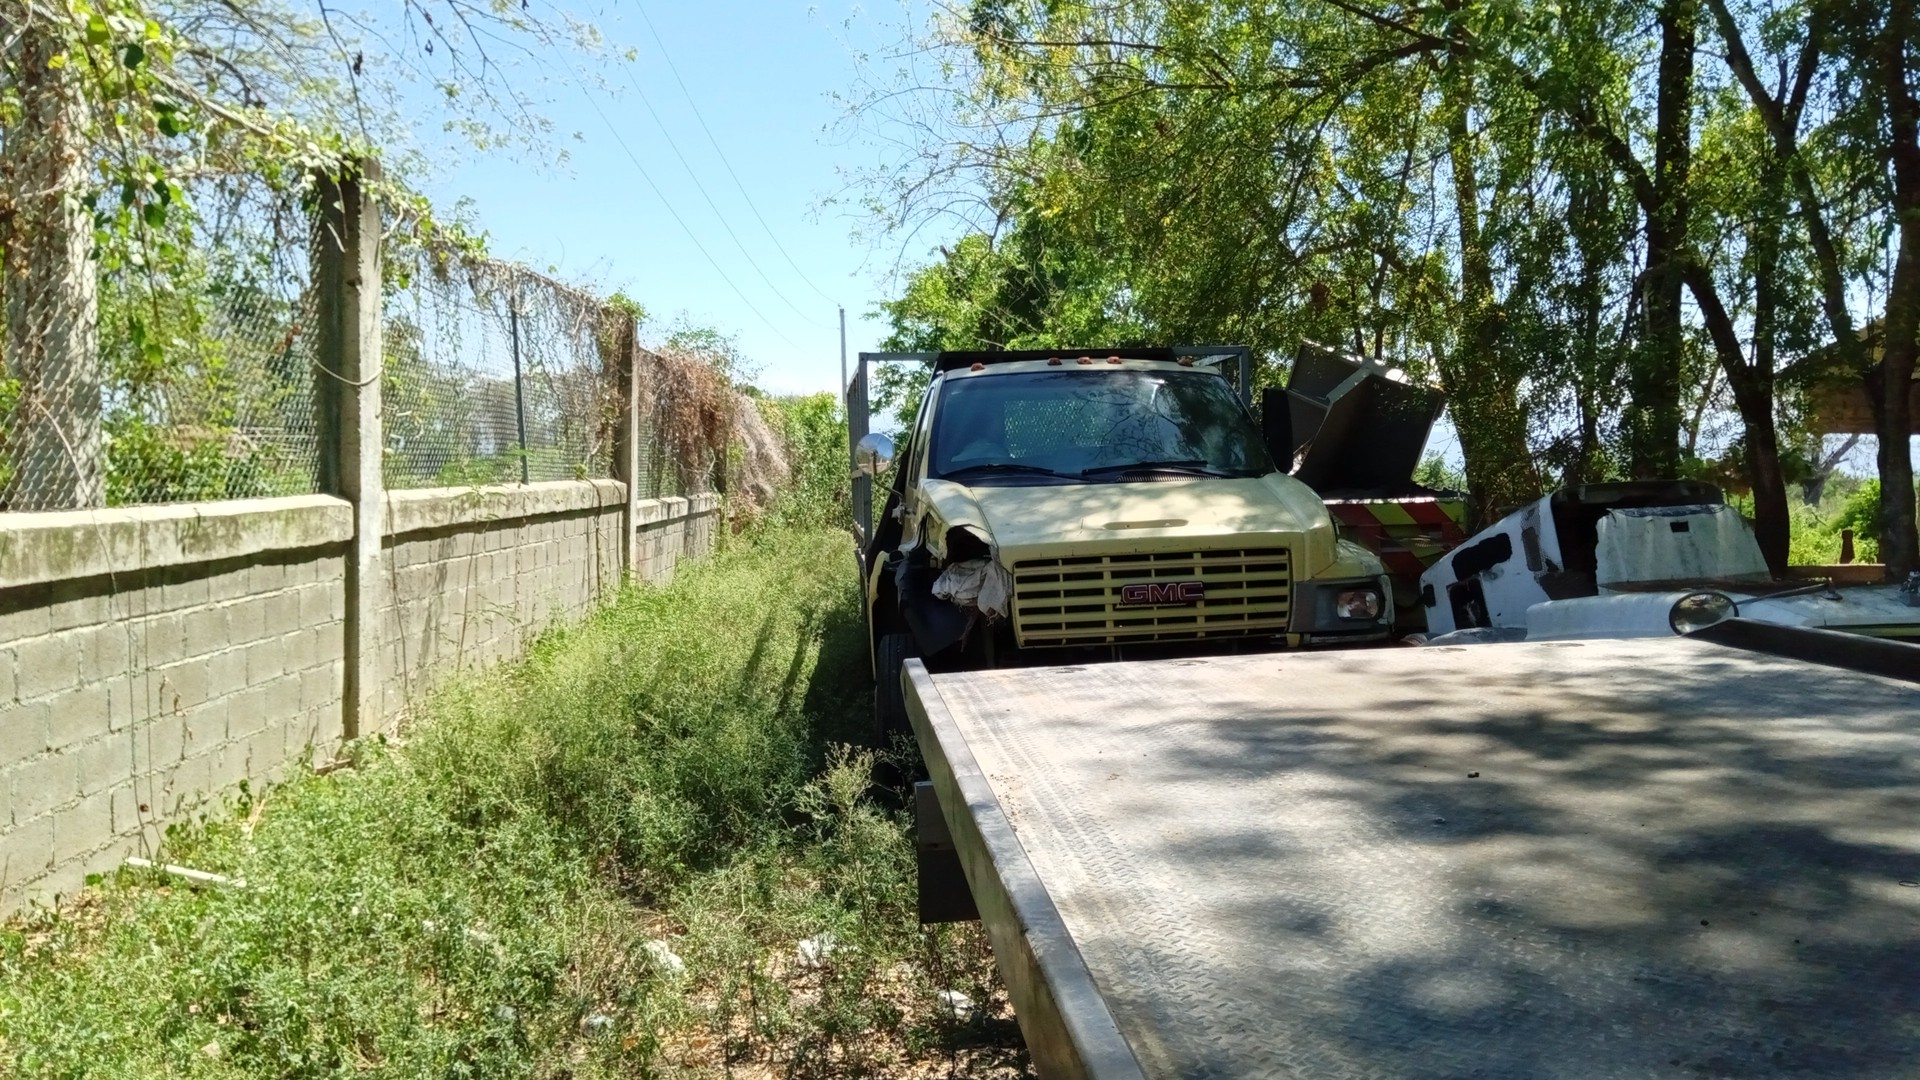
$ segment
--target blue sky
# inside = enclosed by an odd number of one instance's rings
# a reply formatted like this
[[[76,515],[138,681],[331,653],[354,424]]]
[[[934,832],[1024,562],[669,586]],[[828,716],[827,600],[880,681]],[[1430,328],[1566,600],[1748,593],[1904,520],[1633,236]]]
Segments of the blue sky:
[[[648,0],[590,0],[605,46],[600,57],[570,53],[539,57],[513,77],[539,80],[554,130],[542,154],[475,153],[422,131],[436,169],[423,186],[443,209],[466,200],[496,255],[522,261],[602,292],[622,290],[648,307],[656,330],[682,317],[733,335],[758,369],[757,383],[776,394],[835,390],[840,369],[836,303],[846,307],[849,354],[875,347],[885,328],[871,316],[898,258],[922,262],[946,235],[925,229],[908,242],[858,240],[858,191],[849,190],[847,174],[882,164],[888,150],[881,138],[850,123],[844,100],[858,95],[862,55],[883,79],[893,64],[885,58],[931,10],[930,0]],[[1443,420],[1428,447],[1458,465],[1457,437]],[[1848,471],[1872,472],[1871,450],[1863,447],[1848,462]],[[422,98],[419,116],[437,125],[443,110]]]
[[[623,290],[649,308],[657,328],[679,316],[732,333],[760,369],[759,384],[774,392],[833,390],[839,378],[837,303],[847,307],[849,352],[872,347],[884,331],[869,316],[899,247],[876,249],[854,238],[857,207],[824,205],[847,186],[842,172],[875,165],[884,151],[871,137],[846,135],[845,109],[833,96],[851,94],[858,78],[856,50],[882,51],[902,38],[909,12],[887,0],[870,7],[841,0],[651,0],[607,0],[595,21],[606,40],[606,57],[546,57],[545,114],[554,122],[549,154],[475,153],[450,143],[428,149],[435,167],[424,188],[441,208],[467,200],[495,255],[525,262],[602,291]],[[692,168],[684,167],[668,143],[669,135]],[[633,158],[660,188],[656,195]]]

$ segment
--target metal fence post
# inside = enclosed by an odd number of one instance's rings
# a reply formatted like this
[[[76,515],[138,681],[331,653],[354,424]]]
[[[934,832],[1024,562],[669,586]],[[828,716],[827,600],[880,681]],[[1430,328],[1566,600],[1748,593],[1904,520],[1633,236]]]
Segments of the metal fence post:
[[[317,299],[316,403],[321,436],[319,488],[352,504],[356,529],[347,558],[344,658],[343,737],[351,739],[376,728],[382,720],[381,696],[385,677],[379,631],[385,580],[382,568],[384,501],[381,378],[383,372],[381,222],[378,203],[367,188],[381,177],[378,161],[370,158],[354,163],[342,177],[321,175],[313,257]]]
[[[623,570],[628,577],[638,573],[640,562],[637,504],[640,498],[641,427],[640,422],[640,365],[636,322],[630,315],[622,314],[614,336],[615,362],[612,366],[624,388],[622,414],[618,422],[613,468],[615,478],[627,485],[623,517],[624,541],[622,550]]]
[[[520,466],[520,482],[524,485],[529,482],[528,446],[519,321],[519,299],[517,294],[510,299],[509,314],[511,348],[514,372],[516,419]]]

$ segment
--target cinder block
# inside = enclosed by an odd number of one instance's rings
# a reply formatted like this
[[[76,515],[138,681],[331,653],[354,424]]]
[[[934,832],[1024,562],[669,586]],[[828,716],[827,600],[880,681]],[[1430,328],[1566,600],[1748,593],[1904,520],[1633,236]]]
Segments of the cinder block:
[[[132,753],[135,775],[144,776],[166,772],[185,758],[188,742],[186,716],[168,716],[156,718],[140,725],[132,734]],[[216,708],[220,703],[202,706],[203,711]]]
[[[187,656],[202,656],[225,649],[232,640],[228,626],[228,606],[216,607],[205,607],[185,612],[180,616],[184,641],[183,648]]]
[[[226,696],[244,689],[248,684],[248,648],[230,648],[204,658],[207,671],[208,697]]]
[[[17,596],[18,606],[0,611],[0,645],[44,636],[50,632],[50,587],[23,587]]]
[[[307,668],[299,674],[299,700],[302,710],[315,711],[338,706],[343,694],[343,681],[339,670],[334,664]]]
[[[268,686],[263,686],[229,698],[227,703],[225,739],[230,740],[242,739],[275,721],[267,705]]]
[[[110,733],[109,689],[106,683],[95,682],[48,698],[50,708],[47,745],[54,748],[65,748]]]
[[[302,702],[301,698],[302,680],[298,674],[283,675],[266,686],[266,716],[269,724],[284,724],[302,712]]]
[[[17,821],[25,821],[40,817],[65,804],[77,800],[72,760],[60,754],[43,754],[20,763],[0,773],[0,782],[9,787],[11,807]]]
[[[49,608],[49,630],[53,632],[103,623],[109,619],[108,596],[91,583],[84,585],[78,582],[65,581],[52,584]]]
[[[131,665],[134,648],[135,624],[128,622],[104,622],[87,629],[76,636],[76,643],[79,648],[82,679],[86,681],[106,679],[126,674]]]
[[[227,698],[227,725],[230,730],[255,731],[273,719],[267,705],[267,690],[265,686],[255,686]]]
[[[242,566],[220,572],[208,579],[208,596],[203,602],[218,606],[252,595],[255,591],[250,567]]]
[[[207,606],[211,601],[212,594],[211,581],[200,566],[179,566],[166,569],[158,585],[161,610],[178,611]]]
[[[76,794],[87,796],[129,781],[133,774],[133,740],[125,733],[102,737],[65,750],[65,754],[72,759],[76,785]]]
[[[268,635],[283,635],[301,627],[300,597],[298,588],[289,588],[264,598],[264,611]]]
[[[78,631],[63,634],[42,636],[17,642],[12,646],[12,661],[16,669],[16,695],[22,701],[49,696],[76,686],[80,683],[77,641]]]
[[[249,595],[262,596],[284,590],[287,586],[288,571],[286,564],[275,562],[268,562],[250,566],[247,571]]]
[[[285,646],[278,636],[271,637],[247,639],[252,642],[244,647],[246,667],[246,685],[250,687],[263,685],[279,677],[285,670]]]
[[[140,809],[143,802],[133,781],[127,781],[109,790],[112,824],[115,835],[124,835],[136,832],[153,820],[151,815],[143,813]]]
[[[0,880],[10,885],[16,882],[30,882],[41,878],[54,864],[54,821],[50,815],[31,818],[16,818],[16,825],[10,830],[0,833]]]
[[[108,729],[114,732],[122,731],[150,716],[153,711],[149,684],[152,680],[148,673],[136,673],[105,681],[108,697]]]
[[[314,628],[311,632],[313,638],[312,653],[320,662],[333,663],[342,660],[345,655],[345,633],[344,624],[333,623]]]
[[[162,776],[156,795],[160,802],[156,808],[162,816],[174,817],[196,808],[207,801],[212,788],[212,770],[218,751],[215,750],[188,757],[172,767]]]
[[[185,617],[180,613],[163,611],[132,618],[123,623],[126,628],[126,639],[130,652],[129,667],[157,667],[177,662],[188,656]]]
[[[210,796],[222,799],[231,797],[241,781],[252,779],[248,749],[248,745],[242,740],[225,744],[212,757],[207,791]]]
[[[303,628],[322,625],[329,620],[330,599],[328,586],[323,584],[306,586],[298,591],[298,625]]]
[[[111,796],[109,792],[101,792],[57,810],[54,815],[54,844],[56,861],[63,862],[85,855],[105,846],[114,839]]]
[[[266,606],[263,598],[256,596],[241,600],[226,606],[229,640],[234,644],[257,641],[267,635]]]
[[[210,666],[207,658],[197,658],[160,668],[152,673],[158,677],[161,699],[167,709],[190,709],[218,696],[219,692],[210,685]]]
[[[289,724],[270,724],[264,729],[249,736],[244,743],[251,777],[263,777],[282,768],[286,764]]]
[[[227,740],[230,720],[229,711],[239,706],[241,694],[230,698],[220,699],[191,708],[185,714],[183,728],[185,738],[182,748],[182,757],[189,758],[209,752]]]

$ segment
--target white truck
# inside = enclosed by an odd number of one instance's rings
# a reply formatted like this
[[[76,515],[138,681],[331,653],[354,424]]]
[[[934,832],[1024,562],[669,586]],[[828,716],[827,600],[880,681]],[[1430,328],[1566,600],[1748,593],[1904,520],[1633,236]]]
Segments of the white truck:
[[[1842,586],[1823,580],[1775,580],[1747,523],[1716,487],[1699,481],[1673,480],[1594,484],[1567,488],[1503,517],[1442,557],[1422,575],[1418,600],[1426,610],[1430,643],[1506,640],[1541,641],[1670,636],[1672,619],[1718,619],[1735,615],[1758,622],[1831,629],[1877,637],[1920,639],[1920,593],[1915,583]],[[1697,599],[1676,609],[1677,602],[1691,595]]]
[[[1294,446],[1280,407],[1269,411],[1265,430],[1248,409],[1251,355],[1245,347],[1218,347],[864,354],[849,394],[855,478],[853,505],[876,681],[876,733],[884,739],[907,728],[899,671],[910,656],[945,670],[1384,642],[1393,631],[1392,584],[1379,553],[1344,535],[1320,495],[1286,471]],[[866,382],[872,365],[886,361],[928,364],[931,380],[897,460],[890,439],[866,431]],[[889,482],[884,507],[874,521],[870,485],[877,475]]]

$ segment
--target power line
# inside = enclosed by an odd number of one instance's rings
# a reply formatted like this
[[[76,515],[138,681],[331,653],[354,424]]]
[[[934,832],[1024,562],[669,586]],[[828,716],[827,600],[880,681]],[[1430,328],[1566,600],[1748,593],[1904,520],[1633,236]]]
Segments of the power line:
[[[662,55],[701,127],[748,206],[786,262],[813,291],[829,302],[837,305],[838,301],[819,287],[786,250],[752,199],[708,125],[695,100],[671,58],[671,52],[665,44],[643,6],[636,0],[635,7],[661,51]]]
[[[778,297],[804,321],[820,329],[831,329],[827,325],[811,318],[775,285],[754,258],[732,228],[725,216],[705,188],[692,166],[679,147],[629,67],[621,65],[640,100],[661,131],[668,145],[707,204],[713,211],[724,229],[749,264],[773,293]]]
[[[788,346],[797,350],[801,348],[783,333],[746,295],[725,271],[678,212],[622,137],[600,106],[591,89],[570,62],[563,59],[590,105],[606,126],[616,142],[627,155],[643,179],[695,246],[739,299]]]

